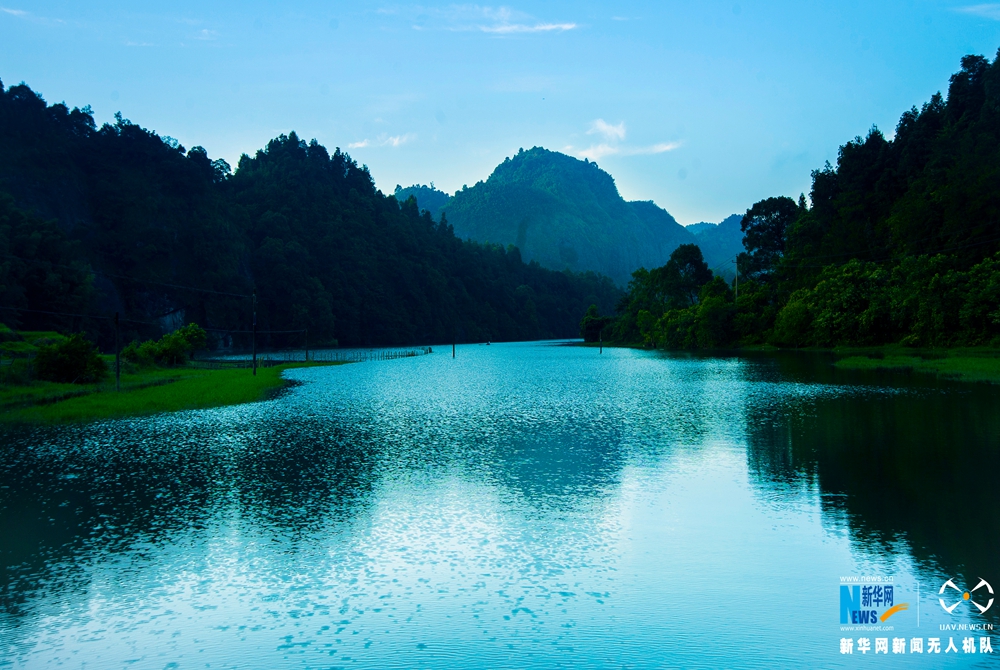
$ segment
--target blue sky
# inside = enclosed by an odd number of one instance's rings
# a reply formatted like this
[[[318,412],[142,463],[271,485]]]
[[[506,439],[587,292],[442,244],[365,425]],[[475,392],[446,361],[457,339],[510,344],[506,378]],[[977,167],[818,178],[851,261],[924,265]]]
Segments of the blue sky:
[[[6,86],[24,81],[51,102],[93,106],[98,121],[109,121],[117,110],[135,122],[234,163],[242,152],[252,153],[274,136],[294,130],[331,148],[340,146],[369,167],[381,190],[429,181],[450,192],[485,178],[503,158],[535,145],[593,159],[612,174],[626,199],[652,199],[683,223],[720,220],[766,196],[809,192],[809,171],[835,159],[838,145],[876,125],[890,134],[902,111],[945,88],[964,53],[995,56],[1000,43],[1000,3],[891,1],[865,2],[527,2],[502,5],[315,2],[175,2],[39,2],[0,0],[0,76]]]

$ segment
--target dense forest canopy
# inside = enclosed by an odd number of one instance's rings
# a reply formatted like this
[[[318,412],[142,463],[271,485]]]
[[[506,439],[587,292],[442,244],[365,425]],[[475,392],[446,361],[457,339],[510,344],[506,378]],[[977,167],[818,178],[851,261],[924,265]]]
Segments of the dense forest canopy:
[[[251,320],[251,292],[256,288],[258,320],[264,346],[301,345],[304,333],[267,332],[306,330],[314,344],[338,340],[343,345],[376,345],[429,342],[529,339],[574,336],[579,316],[594,302],[609,310],[621,294],[609,279],[590,273],[555,272],[522,262],[518,249],[459,241],[448,224],[418,211],[414,198],[399,201],[378,191],[368,170],[337,149],[331,154],[315,141],[306,144],[293,133],[275,139],[252,157],[244,155],[234,171],[224,160],[211,160],[203,147],[188,148],[122,118],[98,128],[89,109],[70,109],[64,104],[49,105],[25,84],[4,89],[0,83],[0,193],[0,249],[0,320],[18,328],[86,330],[107,344],[111,321],[99,318],[121,311],[127,336],[153,336],[193,320],[208,329],[213,342],[245,347]]]
[[[605,329],[622,339],[656,345],[691,347],[765,343],[787,346],[875,345],[893,343],[924,346],[1000,345],[1000,54],[993,62],[972,54],[961,59],[961,70],[951,77],[947,98],[937,93],[926,103],[903,114],[891,139],[875,128],[840,147],[837,163],[813,171],[810,198],[771,197],[754,204],[741,219],[745,251],[739,256],[740,284],[723,289],[706,281],[698,304],[684,307],[658,293],[657,271],[636,273],[619,308],[620,316]]]

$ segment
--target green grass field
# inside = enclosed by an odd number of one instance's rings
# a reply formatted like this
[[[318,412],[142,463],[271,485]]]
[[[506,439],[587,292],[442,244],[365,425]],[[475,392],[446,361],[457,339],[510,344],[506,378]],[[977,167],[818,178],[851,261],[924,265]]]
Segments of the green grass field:
[[[261,400],[286,384],[281,372],[290,368],[341,364],[337,363],[291,363],[269,368],[259,368],[255,377],[249,369],[206,369],[191,367],[171,369],[155,369],[122,376],[122,392],[115,392],[114,379],[93,385],[79,385],[38,382],[28,386],[0,387],[0,422],[51,423],[77,422],[237,404]]]
[[[834,365],[843,369],[876,370],[910,370],[965,381],[1000,383],[1000,354],[994,351],[952,350],[940,355],[925,356],[894,353],[888,353],[882,357],[862,355],[850,356],[837,361]]]

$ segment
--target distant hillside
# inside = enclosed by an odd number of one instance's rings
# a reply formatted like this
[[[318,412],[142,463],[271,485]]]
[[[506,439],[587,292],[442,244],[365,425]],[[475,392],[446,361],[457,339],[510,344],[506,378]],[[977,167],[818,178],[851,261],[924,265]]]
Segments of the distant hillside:
[[[399,203],[403,203],[412,195],[416,199],[419,211],[427,210],[435,221],[439,221],[441,209],[447,204],[451,197],[445,192],[436,189],[432,181],[429,186],[425,185],[414,185],[404,188],[397,184],[393,195]]]
[[[733,214],[718,224],[703,222],[689,225],[685,228],[695,235],[697,243],[700,247],[710,267],[715,269],[716,273],[730,278],[734,273],[734,264],[732,260],[738,254],[744,251],[741,224],[743,214]]]
[[[593,163],[536,147],[507,159],[497,167],[487,180],[457,192],[443,210],[458,237],[517,246],[524,258],[553,269],[592,270],[608,275],[621,285],[627,284],[633,271],[640,267],[652,268],[664,265],[677,245],[696,242],[695,237],[676,222],[671,215],[651,202],[626,202],[619,193],[612,177]]]
[[[719,224],[706,222],[698,222],[700,223],[689,224],[685,226],[688,231],[697,236],[703,233],[717,228]]]

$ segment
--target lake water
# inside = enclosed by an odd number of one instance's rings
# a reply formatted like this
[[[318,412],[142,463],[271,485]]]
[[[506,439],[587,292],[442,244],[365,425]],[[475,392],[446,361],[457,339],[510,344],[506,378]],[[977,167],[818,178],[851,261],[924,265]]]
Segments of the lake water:
[[[0,428],[0,668],[317,668],[1000,667],[1000,633],[941,629],[942,625],[997,626],[1000,603],[981,614],[965,600],[947,614],[937,600],[945,580],[972,590],[982,578],[1000,588],[1000,493],[1000,390],[992,386],[941,382],[917,375],[838,372],[823,356],[798,354],[721,358],[524,343],[451,348],[416,358],[290,371],[297,384],[270,401],[234,407],[65,427]],[[895,604],[907,603],[879,632],[841,630],[841,577],[892,579]],[[994,654],[979,653],[979,637],[990,636]],[[905,638],[906,653],[893,654],[892,638]],[[911,638],[923,638],[924,654],[910,653]],[[888,637],[889,653],[874,653],[878,637]],[[941,638],[941,653],[927,653],[932,637]],[[975,653],[963,653],[963,638],[974,637]],[[841,638],[851,638],[853,654],[841,654]],[[862,655],[856,643],[870,637],[872,649]],[[985,587],[969,599],[986,605]],[[948,605],[962,592],[946,589]]]

